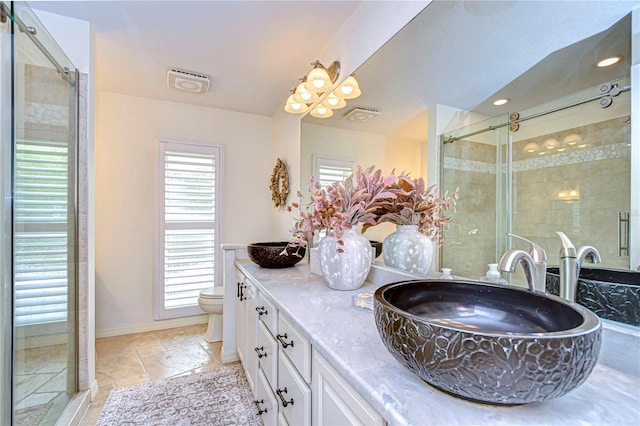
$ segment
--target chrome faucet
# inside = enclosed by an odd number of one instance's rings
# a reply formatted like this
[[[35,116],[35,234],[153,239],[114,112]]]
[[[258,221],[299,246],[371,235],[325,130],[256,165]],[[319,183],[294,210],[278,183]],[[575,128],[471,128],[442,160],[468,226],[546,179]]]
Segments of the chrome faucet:
[[[503,272],[514,273],[517,265],[519,262],[521,264],[525,275],[525,278],[531,291],[537,291],[536,289],[541,285],[536,282],[535,264],[536,263],[530,254],[522,250],[511,250],[504,253],[500,258],[498,266],[499,270]]]
[[[573,302],[576,296],[578,278],[582,263],[588,260],[592,263],[600,263],[601,260],[599,252],[592,246],[583,246],[576,250],[575,247],[568,237],[562,232],[557,231],[556,234],[561,238],[562,246],[560,253],[560,263],[559,267],[560,283],[559,296]]]
[[[515,234],[507,233],[508,236],[522,240],[530,245],[529,253],[534,263],[534,275],[535,291],[546,292],[546,280],[547,258],[544,248],[534,242]]]

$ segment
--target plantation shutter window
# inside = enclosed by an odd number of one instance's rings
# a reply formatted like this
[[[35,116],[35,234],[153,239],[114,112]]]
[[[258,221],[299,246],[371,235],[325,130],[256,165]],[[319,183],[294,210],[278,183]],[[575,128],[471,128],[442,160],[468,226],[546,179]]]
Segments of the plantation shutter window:
[[[221,152],[220,147],[205,145],[160,141],[159,192],[159,231],[157,239],[157,259],[155,291],[156,295],[156,318],[166,318],[201,314],[197,301],[200,291],[210,289],[218,282],[218,231],[217,196],[219,187]]]
[[[353,173],[355,165],[355,160],[314,156],[313,159],[313,175],[317,181],[323,188],[335,182],[343,182]]]
[[[74,265],[69,261],[68,238],[68,228],[74,224],[68,222],[70,204],[69,185],[71,181],[69,174],[69,156],[68,141],[17,140],[15,155],[15,192],[14,221],[15,225],[14,252],[15,300],[15,322],[17,326],[67,321],[67,305],[70,268]]]

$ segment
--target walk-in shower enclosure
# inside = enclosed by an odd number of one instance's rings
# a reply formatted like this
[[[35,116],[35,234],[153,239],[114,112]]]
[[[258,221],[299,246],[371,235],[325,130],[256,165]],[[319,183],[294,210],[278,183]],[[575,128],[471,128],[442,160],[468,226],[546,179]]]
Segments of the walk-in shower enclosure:
[[[2,364],[0,368],[0,424],[55,424],[78,388],[77,265],[77,125],[78,75],[76,69],[24,2],[2,2],[0,16],[0,186],[2,190],[0,201],[0,274],[2,281],[0,299]]]

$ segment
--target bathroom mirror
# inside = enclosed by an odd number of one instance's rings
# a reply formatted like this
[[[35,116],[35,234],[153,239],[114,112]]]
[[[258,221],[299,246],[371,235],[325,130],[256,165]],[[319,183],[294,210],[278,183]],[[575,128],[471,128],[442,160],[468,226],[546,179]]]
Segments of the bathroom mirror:
[[[509,114],[515,112],[525,115],[540,113],[545,108],[597,93],[602,83],[614,82],[622,86],[629,84],[631,23],[630,12],[633,7],[631,2],[552,2],[449,1],[431,3],[355,72],[362,94],[326,120],[305,115],[301,128],[301,188],[305,189],[318,164],[334,161],[339,164],[377,165],[387,174],[393,169],[410,171],[412,176],[426,176],[429,156],[444,155],[445,175],[442,189],[452,191],[446,184],[462,184],[457,216],[463,226],[455,229],[456,235],[449,235],[456,245],[444,246],[441,260],[461,275],[477,279],[510,243],[506,241],[507,219],[496,219],[496,211],[506,210],[522,216],[527,212],[508,204],[515,201],[506,195],[513,182],[503,182],[498,166],[510,155],[514,161],[526,160],[526,154],[514,152],[530,142],[545,144],[547,133],[565,138],[573,127],[548,125],[549,130],[533,135],[535,119],[521,125],[517,132],[508,132]],[[596,103],[593,123],[612,119],[623,133],[629,133],[629,95],[627,91],[614,98],[611,108],[602,109]],[[439,152],[433,150],[435,136],[441,133],[463,136],[488,126],[482,121],[503,122],[501,130],[467,137],[467,144],[453,144]],[[567,188],[551,189],[557,196],[549,208],[559,215],[574,218],[589,213],[582,203],[560,197],[562,191],[575,191],[567,181]],[[469,181],[446,179],[446,168],[487,168],[487,155],[493,177],[484,182],[470,176]],[[559,243],[549,237],[555,229],[552,214],[543,221],[528,216],[530,224],[544,230],[544,243],[548,244],[549,264],[554,264]],[[617,260],[608,266],[629,268],[629,256],[619,256],[618,248],[606,246],[606,256]],[[560,223],[568,234],[576,234],[576,245],[589,242],[597,247],[598,241],[591,241],[574,228],[575,219]],[[382,241],[395,227],[385,225],[370,228],[365,234],[369,239]],[[593,64],[607,53],[623,56],[620,62],[611,67],[599,68]],[[548,190],[535,185],[513,187],[513,191],[528,191],[527,197]],[[609,149],[624,157],[626,142],[620,140],[618,145]],[[525,237],[537,238],[532,229],[523,227],[511,231],[526,233]],[[629,192],[630,175],[621,174],[625,188],[616,188]],[[502,97],[511,99],[506,105],[496,106],[491,102]],[[552,122],[569,120],[565,115],[546,117]],[[355,108],[360,108],[355,120],[348,119]],[[597,215],[617,215],[617,208]],[[476,235],[468,235],[467,230],[480,228]],[[477,148],[491,147],[486,153]],[[572,161],[578,161],[580,154],[575,154]],[[585,218],[597,225],[598,220]],[[514,243],[515,248],[528,248]]]

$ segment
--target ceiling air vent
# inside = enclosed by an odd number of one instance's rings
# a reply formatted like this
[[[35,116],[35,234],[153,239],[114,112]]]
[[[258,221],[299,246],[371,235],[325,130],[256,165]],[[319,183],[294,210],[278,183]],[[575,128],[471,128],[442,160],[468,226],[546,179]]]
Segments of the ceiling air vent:
[[[379,115],[380,115],[380,111],[376,109],[372,108],[364,107],[356,107],[345,113],[344,118],[348,120],[353,121],[361,122],[368,121],[374,118]]]
[[[173,88],[184,91],[203,94],[207,92],[210,86],[211,81],[209,76],[200,73],[174,68],[170,68],[167,73],[167,84],[169,88]]]

